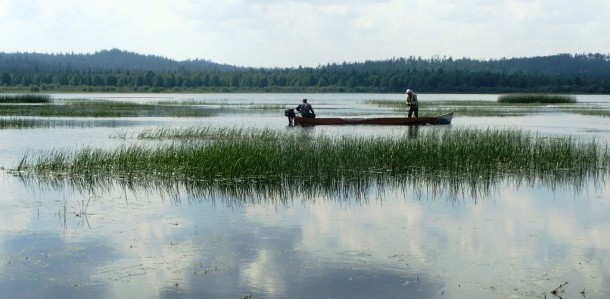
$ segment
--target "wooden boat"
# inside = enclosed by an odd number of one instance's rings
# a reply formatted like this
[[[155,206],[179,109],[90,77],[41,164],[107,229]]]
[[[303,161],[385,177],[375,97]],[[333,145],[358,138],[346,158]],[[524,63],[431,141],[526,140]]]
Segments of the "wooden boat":
[[[451,123],[453,112],[437,116],[412,118],[404,117],[367,118],[306,118],[299,116],[294,116],[294,124],[307,125],[447,125]]]

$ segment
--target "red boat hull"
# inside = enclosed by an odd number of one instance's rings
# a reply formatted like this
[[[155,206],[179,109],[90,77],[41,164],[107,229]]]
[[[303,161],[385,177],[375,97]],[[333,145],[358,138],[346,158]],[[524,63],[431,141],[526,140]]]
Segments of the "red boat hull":
[[[399,117],[377,118],[306,118],[298,116],[295,116],[294,121],[295,124],[306,125],[447,125],[451,123],[453,112],[444,115],[429,117],[421,117],[415,118]]]

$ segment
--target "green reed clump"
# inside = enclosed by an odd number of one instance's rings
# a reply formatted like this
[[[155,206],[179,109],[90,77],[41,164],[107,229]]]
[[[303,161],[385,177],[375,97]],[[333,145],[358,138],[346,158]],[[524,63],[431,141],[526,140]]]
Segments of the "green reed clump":
[[[538,94],[509,94],[507,95],[502,95],[498,97],[498,102],[505,104],[561,104],[576,103],[576,97],[572,96],[560,95]]]
[[[216,128],[207,126],[203,127],[189,127],[173,128],[163,127],[147,128],[141,131],[137,136],[138,139],[151,139],[160,140],[165,139],[188,140],[203,140],[226,139],[240,139],[244,138],[259,139],[276,139],[281,137],[281,133],[277,131],[269,129],[252,130],[241,128],[226,128],[228,127]]]
[[[555,138],[541,137],[515,130],[485,130],[457,129],[459,130],[430,131],[415,139],[388,137],[345,137],[333,138],[323,135],[310,137],[302,136],[302,130],[282,133],[271,131],[250,130],[242,131],[227,131],[223,137],[203,142],[178,142],[154,146],[138,145],[125,146],[112,150],[87,148],[71,153],[53,150],[35,158],[26,153],[16,171],[43,174],[69,176],[108,176],[134,179],[211,180],[221,180],[266,179],[284,177],[296,178],[300,177],[318,180],[380,176],[458,177],[470,180],[503,178],[508,176],[521,177],[532,177],[584,175],[594,174],[603,169],[607,172],[610,161],[607,148],[599,145],[594,141],[580,141],[570,138]]]
[[[52,100],[50,96],[49,95],[29,94],[21,94],[17,95],[0,95],[0,103],[50,103]]]

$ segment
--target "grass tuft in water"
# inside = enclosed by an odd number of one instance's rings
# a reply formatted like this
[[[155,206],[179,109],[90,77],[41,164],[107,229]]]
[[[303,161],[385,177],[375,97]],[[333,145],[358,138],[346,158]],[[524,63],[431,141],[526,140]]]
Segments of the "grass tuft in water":
[[[209,109],[179,105],[169,105],[147,104],[113,101],[91,100],[72,100],[59,104],[55,103],[47,104],[47,103],[27,105],[11,103],[0,105],[0,114],[8,116],[51,117],[202,117],[214,115]]]
[[[194,129],[193,133],[211,136],[206,142],[178,142],[153,146],[139,145],[122,146],[114,150],[87,148],[72,152],[54,150],[43,153],[36,157],[26,153],[16,170],[20,172],[77,177],[82,176],[105,176],[138,180],[175,180],[182,181],[221,180],[234,181],[252,179],[295,178],[305,178],[317,180],[339,180],[347,178],[412,176],[428,178],[433,177],[445,177],[472,180],[496,180],[506,178],[554,178],[590,176],[609,169],[610,161],[607,147],[600,146],[594,140],[585,142],[570,138],[543,138],[515,130],[474,130],[468,129],[429,131],[416,139],[389,137],[345,137],[333,138],[323,135],[305,139],[301,130],[289,132],[250,130],[209,131]]]
[[[502,95],[498,97],[498,102],[505,104],[563,104],[576,103],[576,97],[572,96],[559,95],[537,94],[509,94],[507,95]]]
[[[56,122],[48,119],[19,118],[17,117],[11,117],[9,118],[0,118],[0,129],[23,129],[27,128],[48,127],[54,127]]]
[[[18,95],[0,95],[0,103],[50,103],[52,100],[50,96],[49,95],[27,94],[22,94]]]
[[[119,121],[111,119],[75,119],[47,118],[25,117],[0,117],[0,129],[20,129],[43,128],[82,128],[105,127],[116,127],[122,124],[126,124],[126,121]]]
[[[247,138],[255,140],[261,140],[276,139],[281,137],[279,132],[271,129],[258,129],[256,130],[240,128],[230,128],[226,127],[220,128],[215,128],[205,126],[207,127],[194,127],[172,128],[162,127],[148,128],[141,131],[137,136],[138,139],[146,139],[161,140],[165,139],[186,140],[206,140],[227,139],[225,140]]]

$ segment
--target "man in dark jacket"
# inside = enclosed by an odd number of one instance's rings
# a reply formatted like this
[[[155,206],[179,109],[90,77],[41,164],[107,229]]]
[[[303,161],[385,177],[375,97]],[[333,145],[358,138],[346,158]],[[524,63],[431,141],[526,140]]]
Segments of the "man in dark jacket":
[[[303,99],[302,104],[298,105],[296,109],[296,110],[300,112],[302,117],[311,118],[315,118],[316,116],[314,111],[312,107],[308,102],[307,104],[307,99]]]

